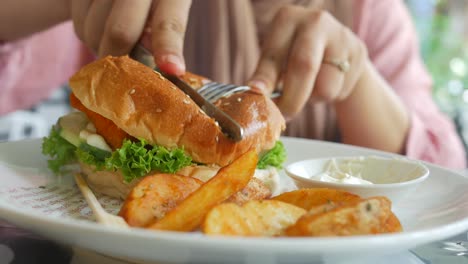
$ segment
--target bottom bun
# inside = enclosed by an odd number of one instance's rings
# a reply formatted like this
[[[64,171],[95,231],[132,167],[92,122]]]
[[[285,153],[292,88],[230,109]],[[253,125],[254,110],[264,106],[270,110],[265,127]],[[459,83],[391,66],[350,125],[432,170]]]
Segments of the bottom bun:
[[[85,177],[84,177],[91,189],[96,192],[115,198],[125,199],[132,189],[142,178],[133,181],[129,183],[125,182],[122,174],[118,171],[113,172],[111,171],[98,171],[93,167],[86,164],[80,163],[81,170]],[[259,180],[254,184],[262,183],[270,192],[270,194],[274,195],[278,194],[279,184],[279,176],[276,169],[271,168],[269,169],[256,169],[254,177]],[[177,172],[177,174],[196,178],[204,182],[215,176],[219,168],[202,166],[188,166]]]
[[[106,171],[98,171],[94,169],[94,167],[84,164],[80,163],[82,174],[84,174],[84,178],[88,184],[91,189],[95,192],[103,194],[111,197],[125,199],[127,195],[132,189],[140,180],[133,180],[132,182],[128,183],[125,182],[123,176],[120,172]]]

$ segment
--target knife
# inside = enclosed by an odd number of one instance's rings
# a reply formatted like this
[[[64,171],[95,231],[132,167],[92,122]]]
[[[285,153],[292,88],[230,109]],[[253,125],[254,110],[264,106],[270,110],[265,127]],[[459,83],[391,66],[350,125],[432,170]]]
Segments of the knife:
[[[141,45],[137,44],[129,54],[130,58],[134,59],[158,72],[171,82],[191,98],[206,114],[214,119],[219,125],[222,131],[232,140],[236,142],[242,140],[244,131],[240,124],[233,119],[228,115],[207,100],[188,84],[177,76],[166,74],[162,72],[156,67],[151,53]]]

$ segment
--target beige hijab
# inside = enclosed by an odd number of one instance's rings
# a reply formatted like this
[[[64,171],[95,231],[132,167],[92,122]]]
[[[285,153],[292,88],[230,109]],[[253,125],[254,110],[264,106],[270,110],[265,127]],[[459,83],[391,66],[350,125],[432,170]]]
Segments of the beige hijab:
[[[244,84],[254,71],[259,57],[261,43],[269,24],[280,7],[286,4],[293,4],[326,9],[345,25],[350,26],[352,22],[351,7],[352,1],[344,0],[228,0],[194,0],[192,6],[186,35],[184,51],[188,70],[208,77],[219,82]],[[336,141],[338,137],[335,114],[332,108],[325,104],[308,103],[301,113],[293,120],[287,124],[287,129],[283,135]]]

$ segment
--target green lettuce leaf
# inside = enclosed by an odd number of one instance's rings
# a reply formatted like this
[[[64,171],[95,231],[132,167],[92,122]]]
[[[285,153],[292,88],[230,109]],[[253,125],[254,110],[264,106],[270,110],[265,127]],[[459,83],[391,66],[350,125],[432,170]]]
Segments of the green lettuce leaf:
[[[48,160],[48,166],[54,173],[58,174],[61,168],[66,165],[71,163],[76,160],[75,151],[76,147],[60,136],[59,132],[55,127],[52,128],[48,137],[43,138],[42,147],[42,153],[45,155],[49,155],[52,159]]]
[[[286,151],[282,142],[281,141],[277,141],[274,147],[266,153],[261,156],[257,165],[258,170],[259,169],[266,169],[266,168],[271,166],[280,169],[282,168],[282,164],[285,162],[286,158]]]
[[[107,151],[97,148],[85,143],[80,144],[78,148],[60,136],[60,130],[53,128],[48,137],[43,138],[42,153],[51,157],[48,161],[48,166],[54,173],[58,174],[63,166],[69,164],[78,160],[86,164],[92,165],[98,170],[120,170],[122,173],[126,182],[129,182],[136,178],[142,177],[152,171],[157,171],[165,173],[174,173],[187,166],[194,164],[189,156],[180,148],[170,150],[164,147],[148,145],[144,139],[137,142],[133,142],[129,140],[125,140],[122,147],[111,153]],[[281,168],[286,158],[286,154],[285,149],[281,141],[277,141],[274,147],[269,151],[260,157],[257,168],[264,169],[271,166]]]
[[[106,169],[111,170],[120,170],[122,173],[126,182],[129,182],[136,178],[141,177],[147,174],[151,171],[156,170],[165,173],[174,173],[182,168],[192,164],[192,158],[185,154],[184,150],[179,148],[178,149],[168,150],[167,148],[159,146],[149,146],[145,140],[141,140],[138,142],[133,142],[129,140],[125,140],[121,148],[114,151],[110,157],[105,160]]]

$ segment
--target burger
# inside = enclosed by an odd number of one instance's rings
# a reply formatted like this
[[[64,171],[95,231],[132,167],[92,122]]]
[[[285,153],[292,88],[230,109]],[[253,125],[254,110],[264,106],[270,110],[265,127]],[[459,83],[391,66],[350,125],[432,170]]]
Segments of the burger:
[[[60,118],[51,130],[49,136],[44,138],[42,146],[42,153],[49,156],[48,166],[55,174],[61,174],[68,170],[70,164],[78,164],[83,175],[92,189],[110,196],[125,198],[133,186],[144,177],[153,173],[171,173],[194,177],[204,181],[215,175],[218,169],[228,164],[247,151],[255,149],[259,155],[257,169],[254,177],[273,192],[278,188],[277,168],[281,168],[286,156],[284,148],[279,138],[285,127],[285,122],[279,110],[269,97],[254,91],[248,91],[221,98],[215,102],[216,106],[237,121],[244,128],[244,136],[241,141],[235,142],[225,135],[216,121],[210,117],[189,97],[172,83],[157,72],[146,66],[125,56],[117,57],[108,56],[86,65],[70,78],[69,83],[71,88],[70,103],[76,110]],[[188,73],[180,77],[197,90],[210,80],[194,74]]]

